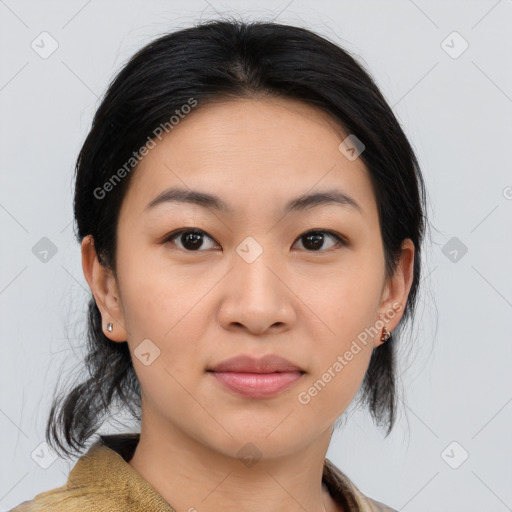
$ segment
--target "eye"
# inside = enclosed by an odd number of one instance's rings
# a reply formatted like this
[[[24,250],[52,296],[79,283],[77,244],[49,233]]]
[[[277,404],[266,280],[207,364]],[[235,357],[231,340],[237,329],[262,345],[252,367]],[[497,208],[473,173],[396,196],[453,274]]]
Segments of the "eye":
[[[325,251],[318,251],[324,243],[326,236],[331,238],[335,240],[335,244],[331,245],[328,249],[336,246],[336,243],[339,245],[345,245],[345,240],[341,236],[334,232],[323,230],[315,230],[302,234],[297,240],[305,240],[305,245],[313,248],[308,252],[327,252]]]
[[[196,251],[202,246],[203,242],[203,237],[213,240],[212,238],[208,236],[205,232],[201,230],[188,228],[185,228],[178,231],[172,233],[164,239],[163,243],[170,242],[177,238],[182,244],[180,248],[190,252]]]
[[[170,234],[164,239],[162,243],[172,242],[176,239],[181,243],[181,247],[177,244],[179,248],[191,252],[198,252],[198,250],[203,244],[203,237],[213,241],[213,239],[201,230],[190,228],[183,228]],[[322,247],[326,238],[325,235],[336,241],[328,249],[336,245],[345,245],[345,241],[343,237],[334,232],[326,230],[312,230],[301,235],[297,240],[305,240],[304,246],[313,248],[307,252],[323,252],[318,250]]]

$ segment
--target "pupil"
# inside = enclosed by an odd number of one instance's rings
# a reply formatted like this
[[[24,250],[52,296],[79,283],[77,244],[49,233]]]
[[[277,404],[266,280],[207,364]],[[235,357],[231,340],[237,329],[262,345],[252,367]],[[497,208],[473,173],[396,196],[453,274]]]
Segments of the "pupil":
[[[306,236],[306,240],[311,241],[312,241],[314,250],[320,249],[323,243],[323,235],[319,234],[311,234]],[[304,244],[305,246],[308,244]]]
[[[184,233],[182,236],[182,242],[184,246],[185,247],[193,249],[196,249],[201,246],[202,241],[201,240],[201,236],[199,233],[189,232],[188,233]],[[189,246],[191,247],[187,247],[187,243]]]

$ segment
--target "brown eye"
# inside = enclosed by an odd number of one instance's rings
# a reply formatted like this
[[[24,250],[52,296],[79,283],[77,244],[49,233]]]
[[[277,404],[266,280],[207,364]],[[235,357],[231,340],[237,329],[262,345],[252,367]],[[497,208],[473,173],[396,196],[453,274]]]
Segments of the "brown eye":
[[[181,229],[180,231],[174,232],[165,239],[164,242],[170,242],[176,239],[181,245],[181,248],[178,243],[172,242],[176,244],[181,249],[191,252],[202,252],[200,250],[204,243],[204,237],[210,240],[214,240],[207,235],[204,231],[195,229]]]
[[[323,252],[321,250],[325,242],[325,240],[329,238],[334,239],[337,243],[332,244],[332,245],[326,249],[329,249],[338,245],[344,245],[344,239],[336,233],[328,231],[317,230],[311,231],[304,234],[299,237],[298,240],[304,240],[303,245],[309,252]]]

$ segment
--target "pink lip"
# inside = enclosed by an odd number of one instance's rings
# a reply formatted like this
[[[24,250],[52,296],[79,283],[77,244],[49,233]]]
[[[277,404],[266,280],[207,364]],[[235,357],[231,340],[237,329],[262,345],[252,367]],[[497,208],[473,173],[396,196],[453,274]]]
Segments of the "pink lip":
[[[209,372],[222,384],[231,390],[243,396],[255,398],[263,398],[272,396],[290,387],[303,376],[303,372],[297,371],[290,371],[270,373],[258,373],[236,372],[226,371],[228,372],[218,372]]]
[[[256,373],[291,372],[303,372],[302,368],[294,364],[288,360],[280,356],[273,354],[268,354],[258,358],[252,356],[247,354],[243,354],[228,359],[207,369],[208,371],[221,372],[233,372]]]

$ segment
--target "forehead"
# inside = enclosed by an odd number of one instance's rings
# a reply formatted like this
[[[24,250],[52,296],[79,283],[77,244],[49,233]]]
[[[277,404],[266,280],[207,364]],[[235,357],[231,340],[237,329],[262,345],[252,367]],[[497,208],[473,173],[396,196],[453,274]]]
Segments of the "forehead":
[[[222,198],[229,204],[231,213],[251,205],[257,205],[253,213],[260,208],[279,210],[293,198],[320,190],[336,188],[353,198],[367,214],[373,207],[374,199],[368,171],[361,158],[351,161],[339,151],[339,146],[348,134],[329,114],[300,101],[280,98],[238,99],[201,105],[185,116],[161,140],[155,139],[156,144],[142,159],[135,170],[123,206],[141,215],[148,204],[169,187],[210,192]]]

